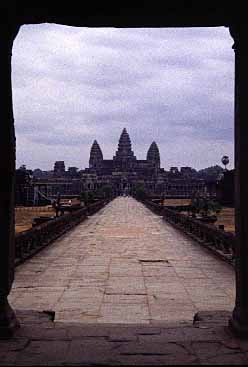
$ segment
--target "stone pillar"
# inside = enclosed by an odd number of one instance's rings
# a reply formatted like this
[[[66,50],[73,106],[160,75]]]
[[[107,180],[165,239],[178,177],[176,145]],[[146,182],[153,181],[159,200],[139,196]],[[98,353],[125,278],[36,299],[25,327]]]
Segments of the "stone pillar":
[[[0,24],[0,117],[0,172],[1,176],[0,185],[0,338],[10,337],[18,325],[15,315],[8,302],[7,298],[11,289],[14,277],[15,238],[14,217],[14,192],[15,170],[15,142],[14,123],[12,103],[11,70],[11,60],[13,40],[17,34],[19,27],[8,23],[5,18],[6,24]]]
[[[248,84],[248,36],[247,27],[240,25],[230,27],[230,32],[235,42],[233,47],[235,52],[235,216],[236,238],[235,250],[236,262],[236,298],[235,307],[229,325],[236,335],[248,337],[248,174]]]

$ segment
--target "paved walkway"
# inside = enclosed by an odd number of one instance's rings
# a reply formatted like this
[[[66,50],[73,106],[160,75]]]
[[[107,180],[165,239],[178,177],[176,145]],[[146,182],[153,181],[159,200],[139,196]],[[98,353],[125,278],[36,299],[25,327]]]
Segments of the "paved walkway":
[[[115,323],[155,325],[164,322],[192,322],[195,313],[199,311],[225,310],[232,311],[234,304],[234,271],[229,265],[218,259],[203,248],[177,231],[156,215],[132,198],[117,198],[96,214],[84,222],[33,258],[17,268],[16,277],[10,297],[10,302],[15,309],[41,311],[50,309],[55,311],[55,321],[89,323]]]

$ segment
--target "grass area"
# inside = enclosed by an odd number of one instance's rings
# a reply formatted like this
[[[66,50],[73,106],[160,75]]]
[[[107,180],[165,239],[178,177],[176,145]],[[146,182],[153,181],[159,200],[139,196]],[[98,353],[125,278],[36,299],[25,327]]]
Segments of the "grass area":
[[[46,206],[42,207],[19,207],[15,209],[15,232],[18,233],[25,231],[31,228],[32,228],[32,224],[33,218],[40,216],[54,216],[55,212],[52,206]]]
[[[226,207],[222,207],[222,208],[221,212],[217,215],[218,219],[216,223],[215,221],[215,226],[218,227],[220,225],[224,225],[224,227],[225,231],[235,233],[235,221],[234,208]],[[191,200],[189,199],[165,199],[164,202],[164,206],[177,206],[190,205]],[[184,213],[187,214],[187,212]]]
[[[225,231],[231,232],[235,233],[235,219],[234,208],[224,207],[223,207],[220,213],[219,215],[218,213],[218,219],[216,223],[215,224],[216,226],[220,225],[224,225]]]

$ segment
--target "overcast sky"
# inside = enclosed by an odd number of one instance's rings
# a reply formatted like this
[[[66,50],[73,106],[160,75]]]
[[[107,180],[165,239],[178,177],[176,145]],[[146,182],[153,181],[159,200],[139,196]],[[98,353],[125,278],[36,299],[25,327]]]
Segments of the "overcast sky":
[[[103,28],[79,28],[45,24],[23,26],[14,42],[12,69],[13,93],[17,143],[17,165],[26,164],[29,169],[40,168],[46,170],[52,169],[55,161],[64,159],[66,166],[88,167],[89,154],[92,143],[95,138],[100,145],[105,159],[113,159],[122,129],[126,127],[131,139],[134,152],[138,159],[145,159],[150,144],[155,140],[159,146],[162,166],[167,169],[171,166],[191,166],[197,169],[219,164],[223,155],[230,156],[230,169],[233,165],[234,135],[233,127],[234,111],[234,53],[232,49],[233,41],[227,28],[221,27],[215,28],[125,29]]]

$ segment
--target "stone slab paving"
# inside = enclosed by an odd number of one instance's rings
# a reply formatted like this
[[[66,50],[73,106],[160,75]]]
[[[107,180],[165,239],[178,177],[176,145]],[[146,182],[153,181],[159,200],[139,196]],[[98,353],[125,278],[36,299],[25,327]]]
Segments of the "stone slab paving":
[[[9,300],[14,309],[39,311],[48,310],[55,310],[55,321],[61,322],[139,324],[156,326],[162,322],[192,323],[195,313],[199,311],[225,310],[229,311],[233,310],[235,291],[234,272],[231,266],[222,261],[166,223],[162,218],[152,213],[140,203],[129,197],[120,197],[111,202],[103,209],[34,257],[18,267]]]
[[[89,324],[53,322],[47,313],[26,310],[16,312],[21,323],[21,327],[16,333],[12,340],[0,340],[0,365],[25,366],[37,365],[86,366],[163,365],[248,365],[248,340],[240,340],[234,337],[226,326],[230,316],[229,312],[218,311],[200,312],[195,319],[194,323],[186,323],[180,326],[174,324],[159,323],[155,326],[138,324]]]

